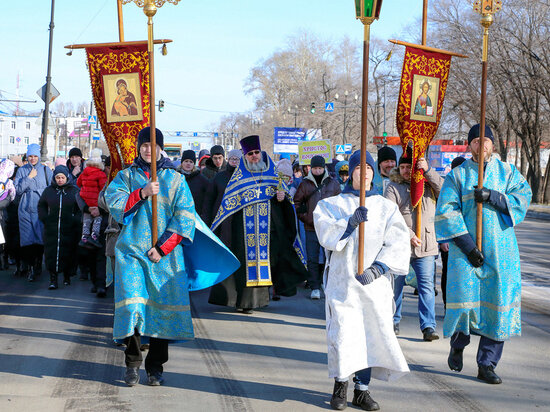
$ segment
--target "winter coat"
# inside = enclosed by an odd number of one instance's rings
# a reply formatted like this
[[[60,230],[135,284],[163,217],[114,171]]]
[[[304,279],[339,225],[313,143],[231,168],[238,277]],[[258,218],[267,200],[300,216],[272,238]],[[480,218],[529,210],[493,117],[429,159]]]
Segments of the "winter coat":
[[[40,220],[44,225],[44,250],[47,270],[57,273],[71,269],[74,265],[74,261],[77,254],[77,248],[81,226],[81,213],[76,201],[76,196],[78,193],[78,188],[72,184],[68,183],[60,187],[54,182],[43,191],[38,203],[38,215]]]
[[[206,222],[207,214],[205,210],[204,211],[205,198],[211,184],[211,182],[203,175],[199,169],[195,168],[192,172],[188,174],[184,173],[181,169],[179,170],[185,177],[187,183],[189,187],[195,204],[195,209],[202,220]]]
[[[205,217],[204,221],[209,227],[212,224],[220,206],[228,183],[232,176],[236,168],[228,164],[226,169],[216,175],[210,185],[209,189],[206,194],[204,204]],[[224,238],[220,237],[219,231],[217,229],[216,233],[225,244]]]
[[[438,255],[438,245],[436,241],[436,237],[434,223],[437,199],[444,180],[432,167],[423,174],[426,179],[422,201],[421,212],[421,245],[412,250],[412,256],[417,258]],[[397,204],[402,215],[409,229],[410,239],[415,235],[416,227],[416,211],[413,209],[410,194],[410,182],[405,181],[399,172],[399,168],[394,168],[390,174],[390,182],[385,191],[384,197]]]
[[[42,232],[43,228],[38,216],[38,202],[45,188],[49,186],[52,181],[53,172],[47,167],[39,163],[33,167],[30,163],[20,167],[17,171],[14,182],[19,200],[18,214],[20,234],[20,246],[22,247],[34,244],[43,244]],[[33,178],[27,178],[32,169],[36,169],[37,175]]]
[[[74,185],[78,184],[76,183],[78,178],[82,173],[83,172],[82,168],[84,167],[84,161],[82,158],[81,166],[80,164],[81,169],[79,173],[75,175],[73,173],[74,167],[71,162],[70,159],[67,159],[66,164],[67,168],[68,168],[70,173],[69,175],[69,179],[68,183],[70,183]]]
[[[305,230],[310,231],[314,231],[313,212],[319,201],[326,198],[340,194],[341,191],[339,183],[334,178],[330,177],[328,172],[326,169],[321,184],[321,189],[317,190],[318,186],[311,172],[306,176],[300,184],[296,193],[294,196],[294,201],[298,217],[304,224]],[[301,214],[300,212],[304,203],[307,207],[307,212]]]
[[[207,179],[212,180],[213,180],[217,173],[218,173],[227,169],[228,164],[226,160],[225,160],[220,168],[217,168],[214,164],[212,158],[208,158],[205,162],[205,167],[201,172]]]
[[[98,207],[98,197],[100,192],[103,188],[108,178],[102,170],[89,164],[80,175],[77,180],[77,184],[80,189],[80,195],[89,207]]]

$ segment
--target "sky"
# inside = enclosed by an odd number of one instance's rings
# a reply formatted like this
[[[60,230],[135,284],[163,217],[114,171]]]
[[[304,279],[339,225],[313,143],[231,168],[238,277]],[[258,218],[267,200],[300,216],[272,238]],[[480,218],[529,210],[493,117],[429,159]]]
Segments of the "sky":
[[[244,93],[243,86],[251,68],[277,50],[284,47],[288,38],[303,30],[331,41],[347,36],[361,44],[363,37],[363,26],[355,18],[354,0],[319,0],[315,2],[300,0],[259,1],[247,0],[182,0],[176,5],[166,2],[158,11],[154,19],[154,37],[172,39],[166,56],[160,55],[160,45],[155,47],[155,98],[165,100],[165,110],[157,115],[157,125],[161,130],[180,131],[210,131],[219,118],[232,112],[247,112],[254,108],[253,97]],[[37,100],[37,103],[20,103],[20,108],[29,111],[38,111],[45,105],[35,92],[46,83],[51,2],[47,0],[20,0],[4,5],[0,30],[2,62],[0,66],[0,91],[5,99],[15,99],[17,91],[17,77],[19,73],[19,99]],[[55,5],[52,68],[52,83],[61,94],[49,107],[54,110],[57,101],[78,103],[91,101],[90,80],[85,64],[85,50],[76,50],[69,57],[64,46],[72,44],[111,42],[118,41],[117,0],[56,0]],[[371,35],[381,38],[404,38],[402,31],[421,17],[423,0],[387,0],[383,3],[380,20],[371,25]],[[142,10],[132,2],[123,6],[125,41],[147,39],[147,19]],[[0,104],[0,111],[11,107]]]

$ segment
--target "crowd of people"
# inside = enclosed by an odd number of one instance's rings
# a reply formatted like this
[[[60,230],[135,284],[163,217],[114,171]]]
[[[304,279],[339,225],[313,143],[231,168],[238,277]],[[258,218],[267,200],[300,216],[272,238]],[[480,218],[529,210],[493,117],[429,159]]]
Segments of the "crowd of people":
[[[219,144],[204,152],[184,151],[176,165],[163,154],[163,134],[156,129],[156,183],[151,180],[152,150],[149,127],[138,133],[136,160],[108,182],[109,158],[94,149],[86,162],[78,148],[72,149],[66,162],[57,162],[53,171],[40,163],[39,145],[28,145],[25,164],[17,168],[8,159],[0,163],[0,175],[7,176],[0,199],[6,243],[3,255],[17,266],[16,274],[34,281],[42,272],[43,258],[50,277],[49,289],[58,289],[58,275],[63,272],[63,284],[68,286],[79,268],[81,280],[92,279],[92,292],[105,297],[107,277],[114,280],[114,339],[125,344],[126,382],[130,387],[139,383],[143,344],[150,344],[145,363],[148,385],[162,385],[163,364],[168,360],[168,343],[193,338],[188,291],[211,287],[208,301],[249,315],[273,301],[296,295],[298,286],[308,287],[313,301],[324,297],[326,306],[329,376],[335,379],[331,408],[342,411],[347,405],[348,376],[355,375],[353,404],[367,411],[380,409],[368,390],[371,377],[388,381],[410,371],[397,341],[406,274],[416,276],[420,330],[425,342],[438,339],[435,311],[435,260],[440,252],[443,260],[442,293],[445,306],[444,336],[452,339],[447,365],[458,373],[463,367],[463,352],[473,334],[482,336],[477,353],[478,379],[495,385],[502,381],[495,372],[505,341],[521,332],[519,254],[513,228],[523,220],[531,199],[530,187],[515,167],[494,157],[492,130],[486,127],[484,146],[480,147],[479,124],[471,129],[468,138],[472,159],[456,158],[450,173],[443,179],[422,157],[412,164],[413,154],[406,150],[399,159],[392,147],[380,147],[376,161],[366,152],[365,206],[360,206],[360,150],[343,160],[328,162],[321,156],[314,156],[306,166],[285,157],[276,162],[261,148],[259,136],[248,136],[240,141],[241,148],[227,152]],[[420,223],[410,198],[412,170],[422,170],[426,181],[420,207]],[[482,204],[485,229],[481,250],[475,244],[477,204]],[[358,234],[361,224],[365,228],[364,272],[356,273],[359,244]],[[485,154],[485,179],[483,188],[477,188],[477,160],[482,149]],[[152,197],[158,198],[156,217],[152,217]],[[157,238],[150,229],[156,218]]]

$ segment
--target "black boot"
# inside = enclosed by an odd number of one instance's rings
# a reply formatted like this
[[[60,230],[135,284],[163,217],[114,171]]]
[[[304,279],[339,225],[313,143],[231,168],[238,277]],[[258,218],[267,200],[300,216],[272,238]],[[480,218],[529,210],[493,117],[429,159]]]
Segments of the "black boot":
[[[334,385],[333,394],[330,403],[332,409],[337,410],[344,410],[347,406],[347,395],[348,381],[343,382],[335,381]]]
[[[451,370],[459,372],[462,370],[463,366],[463,353],[464,349],[459,349],[451,347],[450,352],[448,358],[448,365]]]
[[[40,261],[41,262],[36,262],[34,266],[34,274],[35,278],[40,276],[42,272],[42,262]]]
[[[50,272],[50,283],[48,289],[51,290],[58,289],[58,274],[54,272]]]
[[[35,280],[34,268],[31,265],[28,271],[28,273],[27,280],[30,282],[34,282]]]
[[[18,277],[23,276],[23,274],[20,262],[17,262],[16,265],[16,269],[13,274],[15,276],[13,277]]]
[[[478,365],[478,373],[477,378],[486,382],[486,383],[493,384],[498,384],[502,383],[502,381],[500,377],[494,372],[494,367],[491,365],[487,366],[483,365]]]
[[[70,275],[71,274],[63,272],[65,273],[63,273],[64,277],[63,283],[66,287],[67,286],[71,284],[70,278]]]
[[[379,410],[380,408],[378,403],[371,398],[369,390],[362,391],[354,388],[354,397],[352,403],[353,405],[358,406],[367,411],[372,411]]]

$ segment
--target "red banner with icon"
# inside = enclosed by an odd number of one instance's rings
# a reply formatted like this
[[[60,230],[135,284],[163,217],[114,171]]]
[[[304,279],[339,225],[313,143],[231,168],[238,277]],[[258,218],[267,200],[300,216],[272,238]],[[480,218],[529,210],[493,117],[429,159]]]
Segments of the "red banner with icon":
[[[424,157],[427,148],[437,132],[441,116],[451,63],[451,55],[423,50],[408,46],[405,53],[397,111],[396,125],[404,152],[412,144],[412,160],[413,170],[411,176],[411,198],[414,208],[420,203],[424,192],[424,184],[425,180],[423,170],[415,168],[418,159]]]
[[[126,165],[131,164],[137,155],[136,142],[139,131],[149,125],[149,72],[147,43],[136,45],[121,45],[105,47],[103,46],[86,48],[88,69],[90,74],[92,92],[99,122],[109,148],[111,159],[111,169],[109,181]]]

